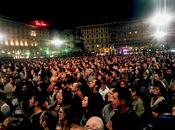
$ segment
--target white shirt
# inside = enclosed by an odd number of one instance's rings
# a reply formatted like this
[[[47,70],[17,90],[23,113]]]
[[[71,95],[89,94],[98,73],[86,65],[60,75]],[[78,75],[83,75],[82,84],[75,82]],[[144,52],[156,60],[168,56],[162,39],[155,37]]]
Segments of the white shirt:
[[[107,85],[103,91],[100,87],[99,92],[103,98],[104,101],[105,99],[105,97],[108,92],[109,92],[109,87],[108,89]]]

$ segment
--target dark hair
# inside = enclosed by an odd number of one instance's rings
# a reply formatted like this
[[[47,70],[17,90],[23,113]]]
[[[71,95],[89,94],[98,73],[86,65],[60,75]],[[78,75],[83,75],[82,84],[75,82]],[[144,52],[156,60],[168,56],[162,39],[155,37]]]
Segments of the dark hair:
[[[70,105],[64,105],[66,106],[62,106],[63,110],[65,114],[65,118],[67,121],[68,125],[71,125],[73,123],[74,119],[72,110],[72,106]]]
[[[69,85],[74,83],[76,80],[73,76],[68,76],[67,84],[69,84]]]
[[[136,86],[132,85],[128,88],[130,88],[132,92],[136,92],[136,95],[139,96],[140,96],[141,92],[140,94],[140,90],[139,86]]]
[[[62,100],[62,104],[67,105],[71,103],[72,96],[70,91],[66,90],[67,89],[62,89],[62,93],[63,99]]]
[[[132,100],[130,90],[129,92],[128,88],[124,88],[118,87],[120,88],[116,88],[112,91],[115,92],[119,93],[118,94],[118,99],[121,100],[125,100],[125,105],[130,106],[131,106]]]
[[[52,113],[49,111],[43,111],[43,113],[41,115],[41,119],[45,121],[47,126],[50,130],[52,130],[56,128],[57,121],[56,117],[54,117]]]
[[[38,106],[42,108],[44,108],[44,104],[46,100],[45,96],[42,94],[36,93],[38,94],[35,94],[31,97],[34,97],[35,103],[37,101],[38,102]]]
[[[163,85],[161,81],[154,81],[153,87],[154,86],[155,87],[159,87],[160,89],[160,93],[164,95],[167,91],[165,87]]]
[[[91,93],[90,89],[87,85],[83,84],[85,85],[80,85],[79,88],[83,95],[83,96],[87,96]]]
[[[6,99],[6,95],[4,93],[0,92],[0,100],[5,101]]]

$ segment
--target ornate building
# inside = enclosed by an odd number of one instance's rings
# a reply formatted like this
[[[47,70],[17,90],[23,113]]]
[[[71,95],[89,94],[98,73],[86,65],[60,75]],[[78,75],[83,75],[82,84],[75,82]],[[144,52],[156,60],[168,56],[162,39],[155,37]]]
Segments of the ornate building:
[[[1,16],[0,19],[0,57],[6,57],[19,58],[23,58],[36,57],[44,55],[42,50],[47,46],[49,39],[49,33],[48,29],[44,28],[40,28],[36,26],[31,25],[18,22],[12,20],[8,18]]]
[[[81,26],[76,28],[77,33],[77,37],[79,37],[83,42],[85,49],[98,54],[115,54],[126,49],[123,48],[125,48],[130,51],[138,51],[138,49],[142,49],[147,46],[151,46],[153,42],[153,38],[150,34],[150,29],[148,25],[143,21],[145,20],[137,20],[133,21],[115,22],[100,24],[93,25]]]

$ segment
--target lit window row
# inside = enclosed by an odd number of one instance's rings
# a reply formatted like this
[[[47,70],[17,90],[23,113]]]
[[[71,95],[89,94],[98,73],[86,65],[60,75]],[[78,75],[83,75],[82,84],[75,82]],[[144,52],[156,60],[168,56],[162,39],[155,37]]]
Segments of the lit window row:
[[[16,42],[12,41],[5,41],[4,43],[7,47],[8,45],[15,46],[29,46],[28,42],[26,41],[19,41],[21,42],[15,41]],[[37,46],[39,44],[35,43],[31,43],[30,46]]]

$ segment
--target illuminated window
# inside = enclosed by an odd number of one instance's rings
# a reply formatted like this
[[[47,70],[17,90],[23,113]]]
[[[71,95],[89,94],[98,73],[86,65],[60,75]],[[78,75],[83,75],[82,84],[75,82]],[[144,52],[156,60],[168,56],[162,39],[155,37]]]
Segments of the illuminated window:
[[[8,45],[8,41],[5,41],[5,45]]]
[[[36,36],[36,32],[35,31],[31,31],[30,35],[35,37]]]
[[[28,46],[28,44],[26,40],[25,42],[25,46]]]
[[[14,46],[14,43],[12,39],[11,41],[11,45]]]
[[[23,46],[23,41],[21,41],[20,44],[20,46]]]
[[[26,42],[25,46],[29,46],[28,45]]]
[[[19,44],[17,40],[16,39],[15,45],[18,46],[19,46]]]

